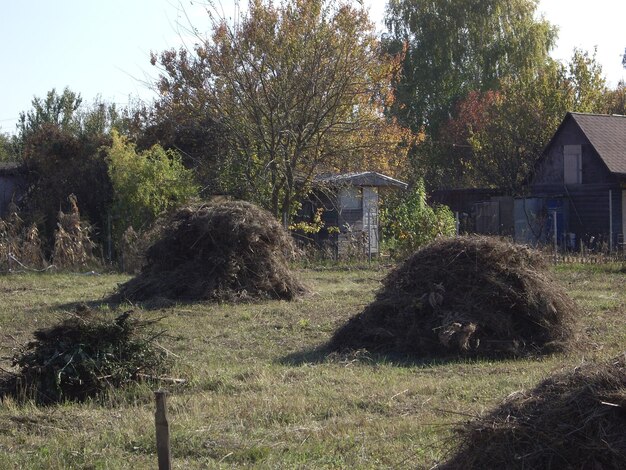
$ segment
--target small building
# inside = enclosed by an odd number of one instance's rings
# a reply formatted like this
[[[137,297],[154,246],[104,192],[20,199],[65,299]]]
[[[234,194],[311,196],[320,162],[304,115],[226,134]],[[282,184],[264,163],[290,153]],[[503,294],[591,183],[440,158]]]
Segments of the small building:
[[[567,114],[535,165],[535,170],[528,187],[528,197],[515,200],[516,241],[534,243],[552,240],[556,225],[558,244],[576,249],[581,242],[593,247],[601,243],[607,247],[615,248],[623,245],[626,231],[626,116],[576,113]]]
[[[370,171],[339,174],[322,174],[314,178],[312,191],[303,203],[299,216],[300,220],[312,220],[317,211],[321,211],[321,218],[324,223],[324,229],[314,237],[316,242],[335,238],[339,255],[354,239],[360,239],[367,252],[375,255],[379,250],[379,210],[380,194],[386,190],[407,189],[407,183],[379,173]],[[339,233],[335,234],[329,233],[328,227],[336,227]]]
[[[2,162],[0,165],[0,218],[7,215],[9,207],[12,203],[18,204],[24,193],[24,188],[26,180],[23,167],[17,163],[11,162]]]

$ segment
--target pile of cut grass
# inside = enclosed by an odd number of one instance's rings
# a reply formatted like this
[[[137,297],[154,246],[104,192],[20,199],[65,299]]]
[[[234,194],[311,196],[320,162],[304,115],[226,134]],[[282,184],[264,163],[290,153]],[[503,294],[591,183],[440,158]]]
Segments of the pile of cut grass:
[[[588,363],[542,381],[533,391],[516,393],[508,398],[497,408],[486,416],[471,422],[457,430],[461,443],[456,454],[441,469],[528,468],[561,469],[574,468],[607,469],[623,468],[626,461],[626,359],[625,354],[604,364]]]
[[[293,300],[308,291],[288,266],[289,257],[294,255],[294,245],[290,236],[270,213],[250,203],[241,201],[220,202],[195,204],[179,210],[163,223],[164,229],[162,236],[147,251],[146,262],[139,275],[120,286],[116,300],[146,301],[157,298],[188,301],[203,300],[230,301],[264,299],[276,299]]]
[[[579,308],[550,274],[542,256],[529,248],[491,237],[470,236],[438,240],[419,250],[387,275],[374,301],[335,333],[329,347],[334,350],[365,349],[371,352],[408,354],[414,356],[438,356],[455,355],[493,357],[548,353],[569,349],[577,335],[577,320],[581,313]]]

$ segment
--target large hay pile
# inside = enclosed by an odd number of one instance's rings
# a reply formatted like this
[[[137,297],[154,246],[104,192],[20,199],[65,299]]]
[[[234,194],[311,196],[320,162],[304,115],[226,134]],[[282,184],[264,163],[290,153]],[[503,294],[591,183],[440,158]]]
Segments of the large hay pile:
[[[164,371],[166,356],[162,348],[157,348],[153,341],[162,333],[152,330],[153,321],[142,321],[131,318],[130,311],[114,317],[83,308],[72,314],[56,325],[35,331],[33,340],[14,356],[13,365],[19,369],[17,374],[7,373],[2,377],[0,391],[3,395],[11,395],[20,398],[31,398],[40,403],[54,403],[67,400],[79,401],[96,396],[106,390],[142,380],[145,376],[155,376]]]
[[[578,307],[550,276],[540,255],[525,247],[489,237],[462,237],[451,239],[440,239],[421,249],[390,273],[383,281],[383,286],[373,303],[336,332],[330,343],[331,350],[366,349],[372,352],[399,353],[419,356],[464,355],[492,356],[530,354],[564,349],[575,334]]]
[[[473,469],[496,468],[519,469],[613,469],[624,468],[626,460],[626,362],[626,355],[605,364],[587,364],[567,373],[557,375],[542,382],[531,392],[517,392],[487,416],[469,423],[458,431],[462,439],[458,452],[440,468],[453,469]]]
[[[117,298],[135,301],[143,301],[156,298],[179,300],[242,300],[268,298],[292,300],[307,290],[290,270],[288,264],[288,256],[294,255],[294,246],[290,236],[270,213],[250,203],[239,201],[227,201],[192,205],[179,210],[166,221],[163,236],[148,249],[145,265],[139,275],[119,287]]]

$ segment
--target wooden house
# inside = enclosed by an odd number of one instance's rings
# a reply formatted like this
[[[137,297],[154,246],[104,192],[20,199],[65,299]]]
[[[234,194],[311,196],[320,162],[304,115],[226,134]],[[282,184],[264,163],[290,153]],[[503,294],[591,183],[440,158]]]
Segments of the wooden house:
[[[12,203],[19,203],[24,193],[25,179],[23,167],[16,163],[10,162],[2,162],[0,165],[0,217],[6,216],[9,208]]]
[[[574,113],[568,112],[539,159],[528,187],[528,198],[515,200],[516,240],[526,242],[554,236],[554,229],[550,235],[550,227],[557,226],[557,240],[573,249],[582,242],[591,245],[602,243],[611,248],[623,247],[626,230],[626,116]]]
[[[319,242],[328,239],[336,240],[339,253],[355,238],[363,239],[365,249],[372,254],[378,253],[379,229],[379,197],[382,191],[388,190],[407,189],[407,183],[379,173],[370,171],[340,174],[328,174],[318,175],[313,182],[313,189],[307,199],[303,201],[299,220],[311,220],[316,212],[320,211],[325,228],[314,238]],[[328,227],[336,227],[340,233],[334,235],[328,231]]]

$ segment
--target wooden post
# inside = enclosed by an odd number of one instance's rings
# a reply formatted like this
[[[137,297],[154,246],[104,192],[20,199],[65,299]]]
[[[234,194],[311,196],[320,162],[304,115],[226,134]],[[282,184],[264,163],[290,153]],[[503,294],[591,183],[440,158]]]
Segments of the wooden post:
[[[171,470],[172,467],[171,462],[170,446],[169,425],[167,414],[166,399],[166,392],[162,390],[155,391],[156,407],[155,417],[158,465],[158,470]]]
[[[613,216],[612,195],[612,190],[609,190],[609,253],[612,254],[613,250]]]
[[[553,213],[553,231],[554,257],[554,265],[558,264],[558,246],[557,239],[558,241],[557,232],[558,228],[557,221],[557,212],[556,209]]]

